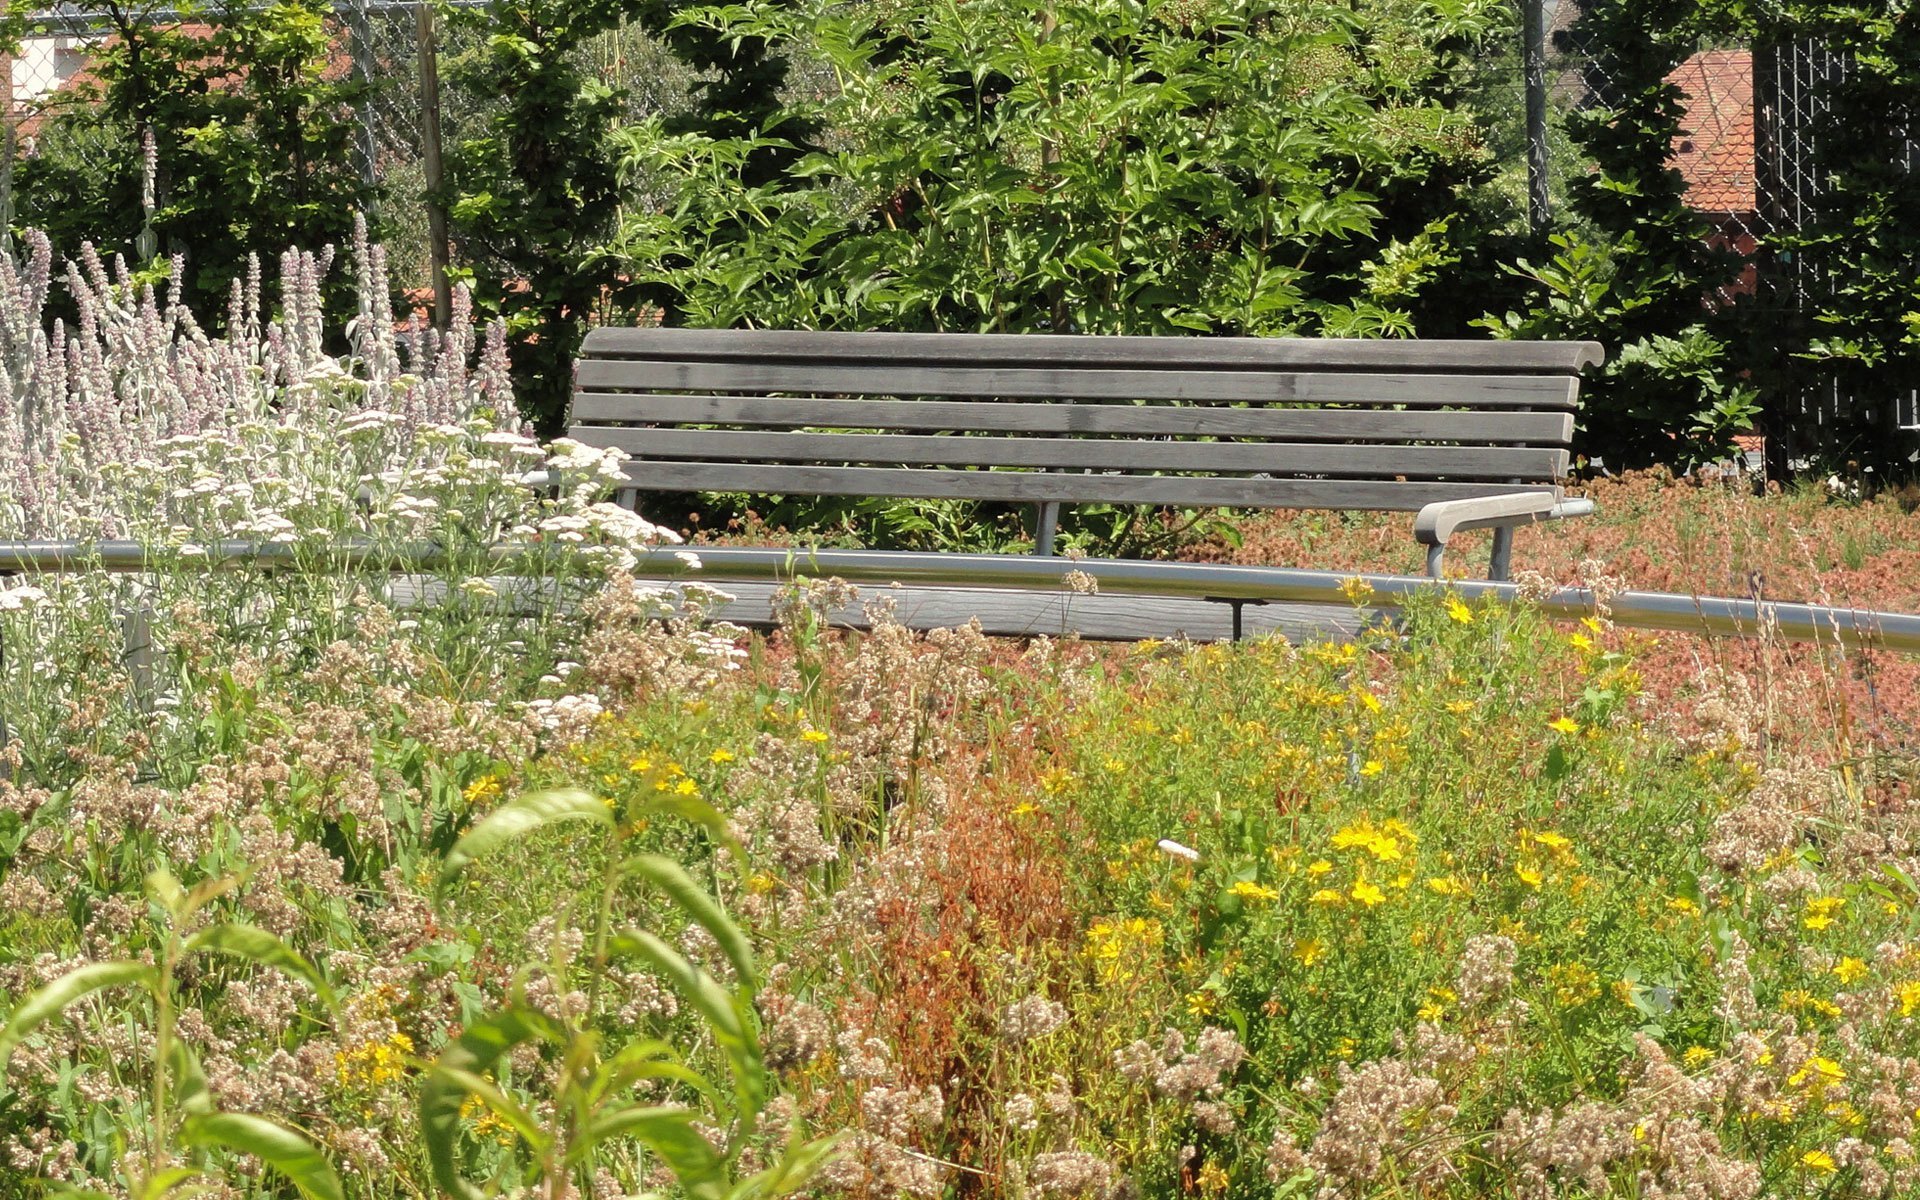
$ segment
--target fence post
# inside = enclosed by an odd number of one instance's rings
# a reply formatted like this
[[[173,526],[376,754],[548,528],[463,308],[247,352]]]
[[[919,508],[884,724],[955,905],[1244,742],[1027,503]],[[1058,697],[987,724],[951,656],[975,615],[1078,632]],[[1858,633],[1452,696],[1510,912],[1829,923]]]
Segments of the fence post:
[[[1536,234],[1544,232],[1550,219],[1549,204],[1547,126],[1545,0],[1521,0],[1523,12],[1523,68],[1526,108],[1529,226]]]
[[[366,0],[352,0],[341,7],[349,29],[354,73],[362,89],[357,105],[358,125],[358,154],[362,181],[370,191],[377,184],[375,115],[372,94],[376,66],[372,41],[372,24]]]
[[[450,254],[447,213],[443,193],[443,170],[434,4],[431,0],[417,0],[417,40],[422,110],[422,159],[426,208],[428,218],[430,267],[434,297],[434,324],[443,331],[449,325],[451,311]]]

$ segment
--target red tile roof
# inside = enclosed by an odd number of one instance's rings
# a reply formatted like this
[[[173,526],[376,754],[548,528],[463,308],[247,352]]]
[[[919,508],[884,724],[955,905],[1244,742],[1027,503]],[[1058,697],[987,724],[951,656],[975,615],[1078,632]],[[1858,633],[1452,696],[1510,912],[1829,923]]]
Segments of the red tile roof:
[[[1686,198],[1689,206],[1701,212],[1746,214],[1757,211],[1756,193],[1752,54],[1746,50],[1717,50],[1694,54],[1667,77],[1685,93],[1687,107],[1680,136],[1675,138],[1672,164],[1680,171],[1687,184]]]

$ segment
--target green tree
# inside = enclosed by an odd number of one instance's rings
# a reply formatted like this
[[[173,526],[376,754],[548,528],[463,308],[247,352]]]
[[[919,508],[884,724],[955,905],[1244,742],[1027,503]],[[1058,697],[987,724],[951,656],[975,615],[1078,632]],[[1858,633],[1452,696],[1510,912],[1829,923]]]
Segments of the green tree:
[[[1201,3],[1194,0],[1008,0],[1000,4],[767,3],[683,8],[676,20],[735,42],[806,54],[823,80],[818,101],[797,97],[739,137],[651,122],[626,132],[634,177],[668,184],[668,204],[630,215],[622,231],[627,270],[675,323],[854,328],[1411,335],[1413,302],[1456,253],[1450,233],[1459,188],[1487,172],[1475,119],[1457,103],[1453,82],[1463,54],[1507,22],[1501,3]],[[769,150],[795,153],[791,169],[767,179],[760,169]]]
[[[97,49],[87,81],[51,106],[35,151],[16,168],[19,224],[43,228],[64,246],[91,240],[105,251],[143,261],[141,233],[151,229],[151,247],[162,259],[177,254],[185,260],[184,293],[200,311],[221,311],[229,281],[246,273],[249,254],[271,261],[291,245],[344,244],[352,235],[354,217],[371,199],[355,157],[351,106],[364,87],[335,68],[330,6],[323,0],[282,0],[264,7],[228,2],[192,12],[190,23],[156,21],[145,8],[110,2],[103,11],[113,33]],[[150,136],[153,153],[151,217],[142,199],[145,144]]]
[[[448,63],[449,81],[488,106],[478,133],[452,146],[449,157],[453,233],[478,268],[473,281],[482,307],[506,317],[510,337],[516,394],[524,413],[549,437],[561,430],[569,401],[572,364],[591,314],[621,287],[607,248],[622,201],[613,128],[624,107],[621,92],[585,70],[578,50],[589,40],[619,25],[632,0],[497,0],[484,8],[449,8],[451,28],[476,34],[477,49]]]

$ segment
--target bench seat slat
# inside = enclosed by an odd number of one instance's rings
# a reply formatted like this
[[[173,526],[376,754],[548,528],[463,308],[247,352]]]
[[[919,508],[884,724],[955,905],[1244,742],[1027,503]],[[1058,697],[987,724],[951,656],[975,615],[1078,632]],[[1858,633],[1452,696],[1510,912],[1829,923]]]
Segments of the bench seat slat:
[[[1324,374],[1213,370],[1135,370],[926,366],[917,359],[894,364],[822,365],[798,363],[671,361],[616,361],[589,359],[578,363],[576,381],[582,389],[901,396],[946,396],[1360,404],[1571,409],[1577,404],[1577,377],[1532,375]]]
[[[1592,342],[1528,342],[1524,341],[1100,336],[1032,334],[868,333],[746,330],[641,329],[603,327],[588,332],[583,348],[583,357],[666,357],[805,362],[818,361],[893,363],[902,359],[976,366],[1045,366],[1180,369],[1217,369],[1236,366],[1271,369],[1576,373],[1605,360],[1601,346]]]
[[[619,447],[640,458],[794,462],[1079,468],[1089,470],[1180,471],[1471,479],[1556,478],[1566,471],[1566,450],[1491,447],[1322,445],[1270,442],[1147,441],[1058,438],[894,435],[652,429],[602,429],[591,431],[593,444]]]
[[[1101,404],[648,395],[582,392],[574,400],[575,437],[590,441],[600,435],[591,422],[698,424],[996,432],[1263,437],[1307,441],[1374,440],[1568,444],[1573,432],[1573,413],[1424,411]]]
[[[1523,492],[1561,493],[1551,485],[1514,485],[1494,483],[1220,478],[1083,473],[850,467],[722,462],[650,461],[633,465],[622,486],[641,490],[999,500],[1010,502],[1114,503],[1192,507],[1245,507],[1415,511],[1431,502]]]

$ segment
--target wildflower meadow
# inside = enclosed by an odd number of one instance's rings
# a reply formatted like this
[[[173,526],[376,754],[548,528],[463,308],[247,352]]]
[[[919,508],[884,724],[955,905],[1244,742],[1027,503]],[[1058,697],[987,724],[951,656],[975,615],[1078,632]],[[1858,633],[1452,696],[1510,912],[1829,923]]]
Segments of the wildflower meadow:
[[[712,622],[693,546],[674,581],[635,580],[635,551],[679,536],[607,501],[612,457],[528,434],[509,401],[500,329],[442,336],[393,317],[379,249],[361,238],[342,259],[289,255],[276,278],[241,279],[220,333],[95,257],[58,265],[44,239],[0,264],[0,457],[13,536],[138,543],[138,569],[16,570],[0,591],[0,1198],[219,1198],[1030,1197],[1550,1198],[1901,1197],[1920,1192],[1920,767],[1895,685],[1910,663],[1759,640],[1737,650],[1615,627],[1601,601],[1582,623],[1436,593],[1351,641],[1109,645],[905,630],[877,589],[866,633],[828,627],[844,584],[798,580],[766,635]],[[1914,517],[1890,502],[1694,491],[1674,500],[1858,550],[1807,566],[1814,581],[1910,550]],[[1239,549],[1194,542],[1190,557],[1252,552],[1261,537],[1364,558],[1373,526],[1251,525]],[[1606,579],[1604,524],[1522,545],[1569,578]],[[317,296],[336,274],[358,288],[358,317],[327,329]]]

